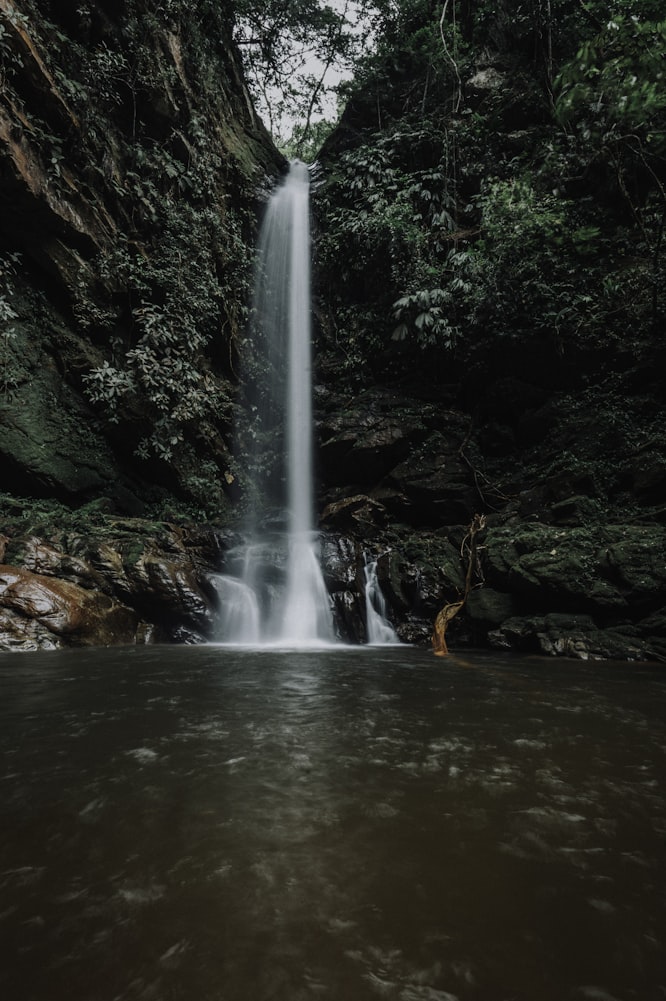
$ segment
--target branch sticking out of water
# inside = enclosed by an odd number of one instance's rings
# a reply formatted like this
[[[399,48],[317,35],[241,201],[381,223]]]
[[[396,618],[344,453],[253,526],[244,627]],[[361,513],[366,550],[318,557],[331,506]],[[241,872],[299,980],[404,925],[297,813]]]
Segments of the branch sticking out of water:
[[[467,554],[467,567],[464,593],[461,600],[446,604],[438,614],[435,620],[432,641],[434,654],[438,656],[447,656],[449,651],[447,645],[445,636],[449,623],[458,613],[464,605],[471,589],[473,572],[477,564],[477,534],[486,527],[486,515],[475,514],[463,542],[461,551]]]

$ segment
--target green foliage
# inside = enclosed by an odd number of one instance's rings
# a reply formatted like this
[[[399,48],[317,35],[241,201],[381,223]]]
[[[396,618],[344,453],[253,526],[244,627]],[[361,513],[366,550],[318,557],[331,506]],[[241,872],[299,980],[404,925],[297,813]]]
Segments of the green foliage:
[[[651,2],[620,3],[598,33],[580,46],[574,58],[563,66],[558,79],[558,119],[575,139],[579,161],[602,178],[602,188],[614,193],[638,229],[637,249],[651,255],[652,324],[656,326],[663,308],[663,274],[662,251],[666,214],[666,26],[662,10]]]
[[[545,336],[556,343],[558,350],[564,350],[563,332],[589,319],[591,300],[587,284],[596,284],[590,268],[581,271],[581,258],[587,258],[598,244],[599,230],[593,225],[577,225],[575,205],[557,196],[537,189],[525,177],[510,181],[497,181],[490,184],[477,200],[477,207],[481,214],[481,238],[476,249],[479,266],[477,279],[475,320],[484,330],[484,336],[521,337]]]
[[[223,437],[230,423],[230,385],[236,340],[245,324],[254,239],[257,167],[262,155],[270,161],[269,145],[249,131],[254,122],[238,83],[240,64],[232,45],[228,7],[213,0],[126,0],[115,8],[82,0],[76,4],[53,4],[44,0],[24,0],[20,14],[0,12],[0,56],[10,56],[1,82],[8,88],[11,106],[21,110],[23,139],[46,174],[50,199],[81,213],[81,240],[68,265],[67,292],[73,291],[74,335],[88,345],[67,377],[83,389],[101,417],[119,426],[127,446],[143,456],[183,465],[192,450],[224,455]],[[53,83],[54,100],[36,103],[32,65],[21,65],[22,42],[13,27],[19,17]],[[11,391],[13,335],[12,297],[0,289],[0,347],[5,395]]]
[[[564,126],[576,134],[581,158],[603,165],[608,184],[614,185],[643,231],[646,241],[650,239],[642,209],[651,194],[657,193],[663,213],[666,209],[666,20],[646,20],[633,13],[617,15],[607,22],[603,30],[580,46],[574,58],[563,66],[558,79],[557,115]]]
[[[91,401],[104,406],[110,420],[117,421],[133,411],[151,419],[152,433],[139,444],[138,455],[146,457],[151,453],[167,461],[182,443],[187,429],[196,429],[197,435],[213,434],[214,423],[228,417],[230,401],[210,372],[204,353],[212,338],[220,333],[222,302],[231,289],[224,288],[216,276],[216,261],[226,240],[225,253],[228,261],[233,251],[234,234],[239,258],[245,249],[229,218],[224,222],[210,210],[196,210],[184,202],[171,206],[171,214],[162,224],[163,241],[149,259],[122,247],[102,261],[100,271],[106,282],[121,288],[134,305],[128,318],[130,326],[124,337],[116,335],[113,340],[115,361],[105,361],[84,378]],[[236,274],[242,289],[246,289],[241,273]],[[234,263],[238,273],[243,262],[239,259]],[[93,311],[92,322],[100,317]]]
[[[383,353],[413,346],[419,349],[453,349],[461,333],[458,324],[450,318],[450,308],[466,285],[461,271],[462,257],[452,252],[457,208],[454,182],[448,169],[449,137],[427,122],[375,134],[372,142],[341,154],[318,197],[322,219],[322,232],[318,241],[318,256],[324,270],[335,269],[337,294],[342,297],[335,309],[336,340],[355,370],[380,363]],[[354,301],[362,320],[357,324],[344,311],[344,299]],[[341,329],[340,316],[348,316],[352,322]],[[346,248],[341,260],[337,255],[340,245]]]
[[[485,2],[459,10],[456,26],[445,18],[439,26],[443,7],[415,2],[383,5],[378,50],[349,90],[355,107],[346,124],[358,128],[363,142],[331,158],[319,202],[322,220],[318,245],[323,275],[324,327],[335,350],[342,350],[354,373],[419,370],[425,375],[487,364],[521,364],[520,352],[566,360],[606,344],[619,353],[628,327],[656,325],[663,309],[664,270],[661,251],[666,225],[665,24],[654,0],[618,0],[613,4],[551,0],[516,8]],[[463,81],[479,68],[473,64],[481,46],[496,45],[503,39],[501,84],[481,97],[464,93],[459,115],[452,116],[453,54]],[[395,351],[404,362],[395,366]]]
[[[439,275],[446,283],[445,287],[421,290],[402,297],[393,304],[395,319],[401,321],[392,333],[392,340],[403,341],[411,337],[420,349],[435,347],[452,350],[461,336],[461,328],[455,321],[464,314],[463,304],[470,303],[474,300],[477,264],[477,259],[472,253],[462,250],[449,250]]]
[[[416,334],[416,342],[420,347],[433,346],[440,343],[449,348],[453,347],[459,334],[459,329],[451,327],[446,310],[451,305],[452,295],[448,289],[435,288],[421,291],[403,297],[394,303],[395,318],[403,321],[393,330],[392,339],[398,341],[406,340],[411,326]]]
[[[559,75],[558,116],[567,124],[576,121],[586,137],[605,143],[631,134],[631,140],[648,144],[654,156],[666,151],[666,133],[663,127],[666,108],[666,21],[642,21],[636,16],[619,15],[609,20],[602,32],[581,45],[574,58],[563,67]]]

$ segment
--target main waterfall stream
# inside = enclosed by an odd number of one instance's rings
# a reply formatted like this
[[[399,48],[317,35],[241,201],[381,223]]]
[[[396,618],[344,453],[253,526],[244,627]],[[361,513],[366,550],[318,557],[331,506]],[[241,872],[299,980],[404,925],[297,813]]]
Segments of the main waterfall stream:
[[[259,374],[248,380],[250,425],[246,428],[243,450],[248,457],[251,501],[244,535],[250,540],[237,552],[230,554],[228,570],[217,582],[222,608],[220,638],[227,643],[252,645],[315,646],[329,644],[334,638],[330,603],[319,564],[313,522],[310,279],[309,174],[307,165],[294,161],[283,184],[272,194],[261,229],[253,313],[251,352],[259,361]]]
[[[666,789],[666,680],[662,665],[598,664],[480,655],[442,659],[404,646],[283,652],[199,646],[131,648],[0,655],[0,996],[8,1001],[662,1001],[666,995]]]

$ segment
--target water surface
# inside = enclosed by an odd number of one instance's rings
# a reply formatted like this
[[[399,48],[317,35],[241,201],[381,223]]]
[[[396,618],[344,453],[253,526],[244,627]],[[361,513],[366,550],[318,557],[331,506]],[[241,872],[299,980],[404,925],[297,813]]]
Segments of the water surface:
[[[610,1001],[662,1001],[666,996],[664,941],[666,922],[666,676],[661,668],[481,656],[438,659],[417,650],[389,648],[287,653],[202,647],[151,647],[0,656],[0,743],[3,752],[0,833],[0,996],[15,1001],[375,1001]]]

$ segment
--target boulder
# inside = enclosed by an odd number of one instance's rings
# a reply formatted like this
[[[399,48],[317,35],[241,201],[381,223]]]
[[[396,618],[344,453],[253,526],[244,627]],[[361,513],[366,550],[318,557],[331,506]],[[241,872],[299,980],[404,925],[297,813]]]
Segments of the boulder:
[[[70,553],[63,551],[51,543],[31,534],[17,545],[12,546],[12,555],[13,561],[32,573],[52,577],[57,577],[79,585],[84,588],[91,589],[97,588],[108,593],[112,593],[112,589],[104,574],[97,571],[88,561]]]
[[[326,535],[322,540],[321,547],[321,565],[327,588],[331,594],[349,590],[355,587],[358,574],[357,566],[359,557],[358,547],[354,540],[345,536]]]
[[[622,628],[600,629],[590,616],[552,613],[544,616],[513,617],[502,624],[499,628],[488,633],[488,644],[495,649],[535,653],[586,660],[598,660],[605,659],[628,660],[666,659],[666,651],[641,638],[631,625],[625,624]]]
[[[666,499],[666,441],[658,439],[649,442],[633,460],[631,465],[632,483],[633,491],[639,502],[644,505],[663,503]]]
[[[532,608],[545,611],[580,611],[604,619],[616,619],[630,614],[636,620],[666,602],[666,564],[662,558],[666,547],[666,530],[663,526],[619,525],[576,527],[516,523],[489,528],[485,542],[484,566],[487,583],[499,591],[511,593]]]
[[[356,591],[347,590],[335,592],[332,596],[332,602],[334,621],[339,638],[344,642],[353,643],[359,643],[364,642],[366,634],[364,601],[361,595]]]
[[[468,523],[479,501],[469,469],[460,456],[459,448],[462,441],[461,428],[457,428],[458,434],[436,432],[428,436],[424,442],[410,452],[409,456],[391,470],[388,480],[396,489],[396,501],[393,505],[393,511],[401,517],[409,516],[411,523],[426,525],[455,525]]]
[[[352,518],[366,520],[366,529],[397,519],[416,525],[467,524],[480,501],[471,462],[462,453],[465,442],[469,446],[469,419],[456,410],[437,402],[379,387],[373,387],[348,400],[333,392],[320,390],[317,401],[322,477],[329,502],[323,518],[334,527],[349,529]],[[356,512],[350,503],[361,497],[382,507]]]
[[[4,537],[5,561],[24,577],[5,586],[6,595],[5,606],[16,609],[18,591],[24,594],[26,582],[32,581],[31,594],[36,593],[36,583],[41,582],[41,593],[49,593],[53,602],[59,595],[67,608],[70,601],[84,608],[87,618],[97,609],[121,607],[127,609],[139,625],[139,641],[161,640],[179,642],[202,642],[214,635],[217,600],[211,578],[219,563],[222,538],[212,529],[187,530],[163,522],[105,517],[76,530],[51,530],[48,540],[32,532],[24,536]],[[117,639],[111,633],[115,619],[108,616],[108,629],[99,631],[99,643],[128,642],[126,624],[120,619]],[[59,634],[63,643],[79,643],[91,630],[76,626]],[[40,609],[27,604],[18,611],[28,619],[39,619]],[[7,648],[18,649],[19,643],[8,639]],[[27,637],[25,648],[32,648],[34,637]],[[13,623],[12,636],[17,632]]]
[[[484,638],[488,631],[496,628],[506,621],[513,618],[518,613],[518,604],[514,596],[508,593],[497,591],[489,587],[480,587],[471,590],[467,598],[465,609],[465,613],[471,624],[474,635],[480,638]]]
[[[57,649],[65,645],[62,638],[53,633],[45,626],[37,620],[28,618],[10,608],[0,607],[0,651],[13,652],[26,652]]]
[[[210,599],[204,595],[194,572],[184,561],[170,559],[159,553],[144,553],[129,575],[134,585],[134,599],[136,606],[141,608],[152,621],[156,621],[169,632],[173,629],[192,637],[201,639],[212,634],[215,620],[214,610]]]
[[[15,615],[37,623],[39,627],[26,627],[25,636],[30,639],[44,638],[44,629],[57,637],[65,638],[68,645],[86,646],[136,642],[139,619],[134,611],[103,594],[86,590],[70,582],[32,573],[26,569],[3,565],[0,568],[0,608],[15,613],[10,619],[16,627]]]

